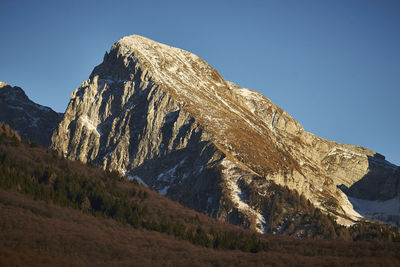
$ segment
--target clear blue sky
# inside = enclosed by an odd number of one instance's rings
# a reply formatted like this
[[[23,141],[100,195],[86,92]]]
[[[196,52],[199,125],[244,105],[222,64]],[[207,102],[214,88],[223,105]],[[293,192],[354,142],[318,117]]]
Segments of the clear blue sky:
[[[385,155],[390,162],[400,165],[400,1],[379,0],[271,1],[205,1],[117,1],[42,1],[0,0],[0,80],[22,87],[32,100],[61,112],[65,110],[71,92],[87,79],[93,68],[102,61],[105,51],[109,50],[112,44],[125,35],[137,34],[190,51],[200,56],[219,71],[224,78],[237,84],[260,92],[284,109],[303,125],[305,129],[322,137],[340,142],[364,146]]]

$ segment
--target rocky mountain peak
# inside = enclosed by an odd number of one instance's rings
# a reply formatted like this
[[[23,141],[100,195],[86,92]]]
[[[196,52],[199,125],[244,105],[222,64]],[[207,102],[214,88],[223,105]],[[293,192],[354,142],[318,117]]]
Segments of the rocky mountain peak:
[[[50,108],[37,104],[30,100],[23,90],[19,87],[15,86],[13,87],[4,82],[0,82],[0,121],[8,124],[19,133],[21,137],[35,141],[45,146],[49,146],[52,133],[61,119],[62,114],[57,113]]]
[[[205,81],[212,81],[218,85],[226,87],[226,83],[216,70],[211,67],[203,60],[199,57],[191,53],[181,49],[162,44],[141,36],[135,35],[124,37],[113,45],[109,53],[105,54],[105,62],[111,63],[116,63],[116,60],[121,59],[121,63],[128,68],[133,66],[140,67],[147,73],[152,75],[152,79],[159,82],[169,84],[177,82],[183,85],[194,82],[200,78]],[[130,77],[125,75],[122,79]],[[139,65],[135,66],[137,62]]]
[[[348,224],[367,216],[365,211],[352,204],[356,200],[392,200],[399,197],[400,188],[399,175],[395,167],[383,159],[376,160],[375,152],[357,146],[345,145],[323,139],[305,131],[291,116],[259,93],[225,81],[218,72],[199,57],[187,51],[161,44],[146,38],[134,35],[122,38],[105,54],[103,62],[95,68],[89,78],[73,94],[63,119],[52,136],[52,147],[67,157],[85,162],[90,161],[107,169],[114,169],[129,177],[135,178],[164,194],[193,208],[229,222],[255,228],[261,231],[272,231],[268,221],[269,211],[263,199],[273,197],[274,193],[269,191],[271,182],[297,191],[302,194],[316,206],[336,217],[339,223]],[[380,194],[373,194],[360,189],[375,184],[380,184]],[[384,215],[394,219],[399,215],[397,210]]]
[[[19,87],[15,86],[13,87],[6,83],[0,81],[0,88],[2,95],[8,99],[18,99],[22,101],[24,101],[28,100],[28,98],[23,90]]]

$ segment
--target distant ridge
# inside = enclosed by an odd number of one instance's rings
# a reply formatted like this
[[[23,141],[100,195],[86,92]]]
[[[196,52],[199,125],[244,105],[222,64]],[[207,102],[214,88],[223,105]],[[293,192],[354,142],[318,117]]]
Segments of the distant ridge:
[[[0,121],[8,124],[20,134],[25,139],[35,141],[45,146],[49,146],[50,144],[52,132],[56,128],[62,117],[62,114],[54,111],[50,108],[35,103],[29,99],[21,88],[16,86],[13,87],[4,82],[0,82]]]

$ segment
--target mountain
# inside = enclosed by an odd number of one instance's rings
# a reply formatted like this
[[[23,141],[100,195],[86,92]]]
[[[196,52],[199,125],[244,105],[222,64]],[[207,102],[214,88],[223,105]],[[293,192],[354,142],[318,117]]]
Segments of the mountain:
[[[287,113],[258,92],[239,87],[223,79],[219,73],[199,57],[187,51],[162,44],[140,36],[133,35],[122,38],[105,54],[103,62],[95,68],[87,81],[74,91],[63,118],[52,137],[52,148],[69,158],[99,165],[108,170],[116,170],[127,177],[136,179],[174,200],[224,221],[265,232],[281,233],[290,227],[291,222],[304,217],[306,209],[299,209],[297,203],[309,201],[314,205],[335,218],[340,224],[350,225],[367,217],[392,223],[400,223],[400,168],[386,161],[383,156],[365,148],[328,141],[306,131]],[[270,208],[280,202],[278,212]],[[305,228],[295,234],[301,236],[305,234]],[[297,201],[283,201],[289,196]]]
[[[50,145],[52,133],[62,118],[62,114],[54,111],[50,108],[35,103],[29,99],[21,88],[16,86],[13,87],[5,83],[0,81],[0,121],[8,124],[20,134],[23,138],[35,141],[45,146],[49,146]]]

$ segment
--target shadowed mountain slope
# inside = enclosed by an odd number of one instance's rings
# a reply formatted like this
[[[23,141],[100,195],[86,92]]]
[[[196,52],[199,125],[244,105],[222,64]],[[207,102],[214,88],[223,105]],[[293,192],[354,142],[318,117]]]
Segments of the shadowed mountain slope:
[[[62,114],[54,111],[51,108],[40,105],[33,102],[29,99],[21,88],[16,86],[13,87],[5,83],[0,81],[0,121],[11,125],[23,138],[35,141],[45,146],[49,146],[51,141],[51,137],[54,129],[56,128],[62,117]]]

